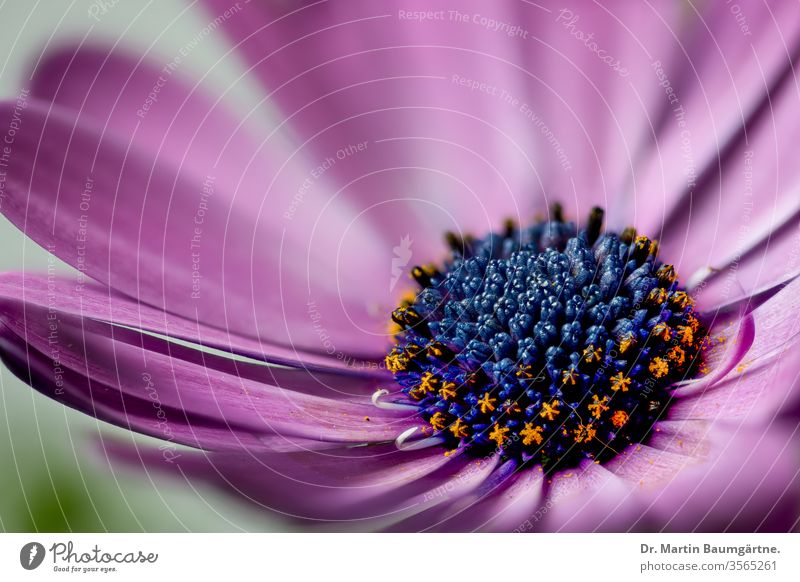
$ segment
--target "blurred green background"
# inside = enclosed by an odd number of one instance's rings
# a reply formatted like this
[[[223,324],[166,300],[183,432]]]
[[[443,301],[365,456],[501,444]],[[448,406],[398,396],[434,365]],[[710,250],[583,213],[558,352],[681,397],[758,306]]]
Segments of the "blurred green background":
[[[193,489],[183,483],[114,469],[105,462],[96,443],[100,434],[130,441],[134,436],[59,405],[35,392],[0,365],[0,530],[10,532],[111,531],[266,531],[283,528],[211,489]],[[0,98],[14,98],[33,64],[48,47],[85,38],[87,43],[118,43],[140,54],[173,55],[212,19],[192,3],[175,0],[104,0],[62,2],[23,0],[0,1]],[[250,89],[233,55],[224,56],[228,47],[217,31],[207,37],[185,62],[184,72],[208,74],[204,85],[229,88],[236,83],[238,100],[254,99],[258,92]],[[0,216],[0,270],[45,271],[48,259],[47,253]],[[136,437],[137,443],[147,443],[148,438]],[[59,268],[66,271],[71,268],[59,262]]]

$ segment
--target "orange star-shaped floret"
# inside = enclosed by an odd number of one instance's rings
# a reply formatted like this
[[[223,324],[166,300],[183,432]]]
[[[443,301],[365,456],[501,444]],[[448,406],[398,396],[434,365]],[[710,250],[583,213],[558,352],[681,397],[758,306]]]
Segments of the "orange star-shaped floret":
[[[454,423],[450,425],[449,429],[455,437],[460,438],[464,438],[468,436],[467,428],[468,427],[459,417]]]
[[[489,435],[489,439],[495,441],[500,448],[508,437],[504,436],[511,430],[507,427],[502,427],[499,425],[494,425],[493,431]]]
[[[535,442],[538,445],[543,442],[543,435],[542,437],[543,428],[539,426],[534,427],[532,423],[525,423],[524,429],[519,433],[523,438],[522,445],[529,445]]]
[[[490,398],[489,392],[485,392],[483,396],[478,402],[478,406],[480,407],[482,413],[485,414],[488,412],[496,410],[495,409],[494,403],[498,400],[494,398]]]
[[[588,363],[592,363],[594,361],[599,361],[601,357],[602,353],[602,348],[595,348],[593,344],[586,347],[583,351],[584,360]]]
[[[446,425],[446,421],[444,416],[442,412],[438,411],[430,418],[429,423],[435,430],[440,431],[444,429]]]
[[[558,400],[554,400],[552,404],[545,402],[542,403],[542,411],[540,412],[540,416],[548,420],[553,421],[554,419],[560,412],[558,409],[559,404],[560,404]]]
[[[665,360],[660,357],[656,357],[649,363],[649,371],[653,374],[655,378],[660,378],[664,376],[669,373],[669,368],[668,364]]]
[[[612,424],[617,428],[621,428],[628,420],[629,416],[626,412],[621,410],[618,410],[613,413],[611,420]]]
[[[575,385],[578,376],[576,371],[572,368],[568,369],[570,370],[565,370],[562,374],[562,385],[566,385],[568,383]]]
[[[443,400],[447,400],[456,396],[456,387],[455,383],[451,382],[443,382],[441,387],[439,390],[439,394]]]
[[[603,396],[601,400],[597,395],[593,395],[593,402],[588,405],[589,410],[594,417],[599,419],[602,413],[610,408],[606,404],[609,400],[607,396]]]
[[[580,424],[577,428],[573,430],[575,442],[580,443],[585,443],[590,441],[596,436],[596,430],[590,422],[588,425]]]
[[[631,383],[631,379],[624,376],[623,372],[620,372],[614,376],[612,376],[610,380],[611,384],[611,389],[614,391],[618,391],[627,392]]]

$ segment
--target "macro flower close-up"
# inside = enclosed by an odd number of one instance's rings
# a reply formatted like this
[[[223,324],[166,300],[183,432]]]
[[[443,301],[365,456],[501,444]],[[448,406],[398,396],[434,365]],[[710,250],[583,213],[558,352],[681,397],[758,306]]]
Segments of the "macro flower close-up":
[[[168,50],[78,34],[48,41],[24,65],[0,105],[0,210],[9,223],[53,257],[44,269],[15,268],[0,274],[0,356],[6,368],[40,394],[103,423],[75,454],[112,467],[116,479],[168,483],[187,490],[219,492],[285,530],[433,532],[795,532],[800,524],[800,167],[794,158],[800,133],[800,5],[796,2],[610,2],[286,0],[199,0],[181,10],[198,23]],[[93,2],[88,10],[92,27],[113,16],[115,3]]]

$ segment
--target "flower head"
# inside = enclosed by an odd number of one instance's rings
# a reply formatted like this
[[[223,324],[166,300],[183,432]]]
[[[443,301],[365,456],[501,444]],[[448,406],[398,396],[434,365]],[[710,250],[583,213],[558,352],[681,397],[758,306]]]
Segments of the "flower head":
[[[417,404],[422,421],[445,418],[445,423],[468,428],[453,434],[443,428],[436,430],[447,446],[480,455],[501,447],[504,458],[549,469],[579,464],[582,459],[609,459],[629,444],[647,441],[656,422],[667,413],[671,385],[695,376],[704,359],[698,343],[672,337],[669,330],[698,316],[674,276],[657,276],[669,270],[654,255],[657,245],[646,237],[601,232],[602,210],[594,209],[583,230],[561,220],[561,209],[555,208],[552,220],[521,229],[510,227],[504,232],[453,246],[454,257],[439,271],[415,279],[422,288],[413,301],[392,315],[401,328],[391,353],[400,353],[407,364],[394,375],[410,404]],[[459,387],[458,393],[444,397],[433,390],[420,392],[420,385],[444,381]],[[531,447],[530,422],[539,418],[543,443]],[[632,348],[622,353],[618,336],[637,338]],[[683,363],[673,358],[669,367],[668,356],[678,346],[684,351]],[[514,402],[515,410],[496,408],[497,400]],[[520,365],[533,369],[533,378],[516,374]],[[649,301],[657,288],[663,302]],[[616,411],[612,415],[606,402],[612,403]]]
[[[77,269],[76,276],[4,274],[0,280],[0,353],[7,366],[31,386],[66,405],[123,428],[160,438],[166,448],[137,450],[107,442],[110,457],[215,485],[308,526],[327,520],[355,528],[470,530],[793,529],[797,520],[796,423],[800,300],[794,150],[800,121],[795,73],[800,44],[800,7],[788,1],[748,7],[749,35],[725,3],[583,4],[572,9],[515,1],[443,3],[442,19],[420,20],[429,5],[366,2],[248,2],[232,13],[228,2],[204,0],[216,34],[228,35],[248,86],[217,88],[187,77],[194,68],[100,47],[59,48],[42,56],[26,90],[0,107],[6,149],[0,149],[0,211],[42,247]]]

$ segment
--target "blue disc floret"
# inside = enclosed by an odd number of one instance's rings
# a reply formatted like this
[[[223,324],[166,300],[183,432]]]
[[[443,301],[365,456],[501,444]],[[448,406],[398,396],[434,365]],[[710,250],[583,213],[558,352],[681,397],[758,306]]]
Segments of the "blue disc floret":
[[[595,207],[582,230],[565,220],[557,207],[549,219],[521,229],[509,220],[502,231],[479,239],[446,235],[452,257],[440,268],[422,265],[411,270],[420,290],[391,314],[398,331],[385,363],[401,388],[402,399],[417,406],[425,432],[442,440],[446,447],[483,455],[497,450],[505,457],[551,469],[575,465],[584,459],[604,461],[631,443],[645,442],[670,404],[670,386],[695,374],[701,366],[705,332],[690,295],[680,287],[673,266],[658,261],[658,243],[627,228],[623,233],[602,232],[603,211]]]

